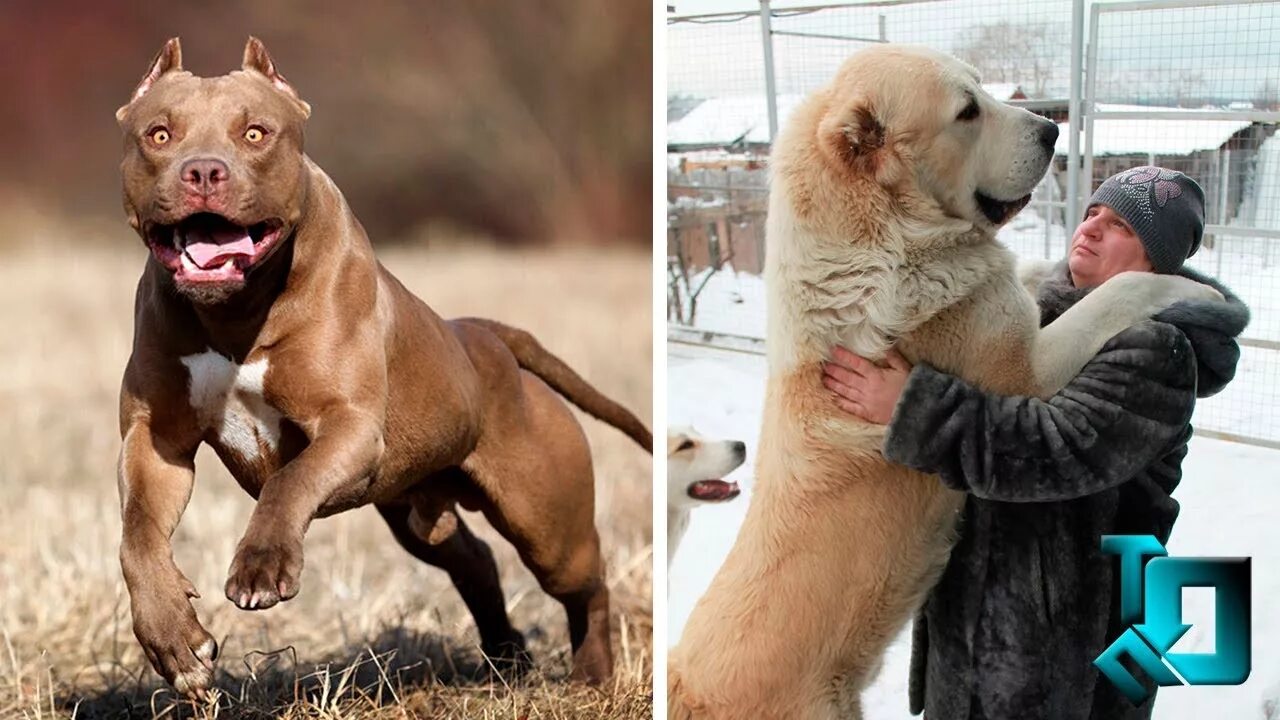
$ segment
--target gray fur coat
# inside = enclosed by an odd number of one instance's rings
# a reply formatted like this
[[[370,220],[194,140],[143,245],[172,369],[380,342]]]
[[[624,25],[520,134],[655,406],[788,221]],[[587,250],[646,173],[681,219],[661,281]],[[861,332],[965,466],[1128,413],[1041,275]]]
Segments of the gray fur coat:
[[[913,370],[890,425],[883,452],[891,460],[938,475],[947,486],[968,492],[958,541],[939,584],[932,590],[913,627],[910,712],[935,720],[1136,720],[1150,717],[1155,695],[1136,708],[1097,673],[1092,661],[1120,632],[1115,560],[1100,553],[1101,534],[1151,534],[1166,542],[1180,506],[1170,495],[1180,480],[1195,398],[1215,394],[1233,377],[1240,350],[1234,339],[1248,323],[1248,308],[1222,285],[1185,269],[1182,273],[1220,289],[1228,302],[1185,302],[1115,336],[1067,387],[1049,400],[995,396],[921,363]],[[1041,284],[1038,300],[1045,325],[1087,293],[1072,286],[1065,261]]]

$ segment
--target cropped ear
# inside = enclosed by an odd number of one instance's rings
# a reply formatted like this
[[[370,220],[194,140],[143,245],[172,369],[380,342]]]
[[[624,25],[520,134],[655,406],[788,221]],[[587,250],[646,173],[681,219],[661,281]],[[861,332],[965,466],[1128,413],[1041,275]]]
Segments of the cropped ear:
[[[116,111],[117,122],[122,121],[127,108],[134,102],[144,96],[161,77],[170,72],[182,70],[180,39],[174,36],[168,40],[153,59],[148,70],[132,94],[129,102]]]
[[[886,145],[886,129],[877,118],[874,109],[868,100],[858,98],[833,108],[822,120],[818,128],[820,147],[835,161],[856,170],[873,173],[877,170]]]
[[[242,70],[259,73],[264,76],[279,90],[285,93],[299,105],[305,116],[309,117],[311,112],[309,104],[302,100],[297,92],[277,70],[263,42],[256,37],[250,35],[244,50],[242,65]]]

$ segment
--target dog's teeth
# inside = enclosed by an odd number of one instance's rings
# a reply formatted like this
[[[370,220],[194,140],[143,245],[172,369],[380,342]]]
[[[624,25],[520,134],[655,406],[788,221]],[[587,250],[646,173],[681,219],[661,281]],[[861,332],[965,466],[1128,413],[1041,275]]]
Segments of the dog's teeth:
[[[173,247],[177,250],[182,251],[182,239],[179,228],[175,226],[172,235],[172,241]]]
[[[222,265],[221,270],[228,271],[233,270],[235,263],[234,258],[230,258]]]

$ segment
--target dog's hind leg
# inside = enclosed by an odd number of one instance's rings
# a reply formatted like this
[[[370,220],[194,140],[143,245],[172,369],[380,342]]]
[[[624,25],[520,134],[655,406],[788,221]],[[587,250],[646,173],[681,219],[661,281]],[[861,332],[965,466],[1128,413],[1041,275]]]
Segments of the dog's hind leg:
[[[573,658],[571,679],[596,684],[608,679],[612,673],[612,656],[609,629],[609,598],[599,538],[593,524],[592,502],[568,503],[553,493],[540,498],[540,505],[527,504],[520,508],[485,506],[484,511],[491,524],[514,545],[524,563],[533,573],[544,591],[562,603],[566,610]],[[584,484],[590,488],[591,476],[588,468]],[[581,483],[573,482],[562,485],[571,487]]]
[[[591,455],[585,437],[567,407],[536,379],[529,379],[529,397],[542,421],[536,433],[511,433],[489,454],[472,456],[464,467],[489,500],[480,507],[491,524],[515,547],[525,565],[532,571],[544,591],[565,605],[573,656],[572,679],[595,683],[604,682],[612,673],[612,656],[609,629],[609,597],[598,535],[594,523],[594,482]]]
[[[566,532],[553,539],[552,544],[560,546],[553,552],[536,551],[523,541],[519,530],[508,536],[516,546],[544,590],[563,604],[566,610],[573,658],[571,679],[595,684],[605,681],[611,676],[613,662],[609,629],[609,598],[598,535],[589,524],[586,532]],[[544,532],[538,541],[546,545],[548,538]],[[558,555],[561,559],[551,560]]]
[[[495,529],[511,542],[544,591],[562,603],[566,609],[573,654],[572,679],[601,683],[613,673],[609,628],[609,603],[599,537],[595,528],[594,478],[591,451],[584,432],[568,406],[541,380],[527,371],[518,371],[522,392],[504,400],[500,410],[489,413],[475,450],[459,465],[483,500],[475,503]]]
[[[413,508],[408,505],[379,505],[378,509],[400,545],[418,559],[446,571],[475,620],[481,639],[481,648],[501,673],[519,676],[531,666],[523,636],[512,627],[506,610],[497,567],[492,552],[486,543],[475,536],[449,503],[426,527],[412,519]]]

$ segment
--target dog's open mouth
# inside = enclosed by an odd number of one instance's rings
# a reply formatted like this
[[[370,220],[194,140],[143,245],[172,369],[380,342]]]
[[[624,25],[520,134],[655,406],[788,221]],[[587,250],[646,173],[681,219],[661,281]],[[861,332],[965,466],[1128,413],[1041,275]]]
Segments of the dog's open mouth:
[[[990,222],[994,225],[1001,225],[1007,221],[1027,204],[1033,196],[1029,194],[1018,199],[1010,201],[1001,201],[979,192],[975,192],[974,197],[979,208]]]
[[[693,482],[689,485],[687,491],[688,495],[694,499],[711,502],[718,502],[732,499],[738,496],[741,491],[737,483],[716,479]]]
[[[243,280],[245,272],[265,256],[279,240],[282,233],[283,223],[279,220],[271,219],[249,225],[240,225],[214,213],[196,213],[172,225],[156,224],[149,226],[146,232],[147,244],[158,261],[172,272],[178,281],[196,283],[217,283]]]

